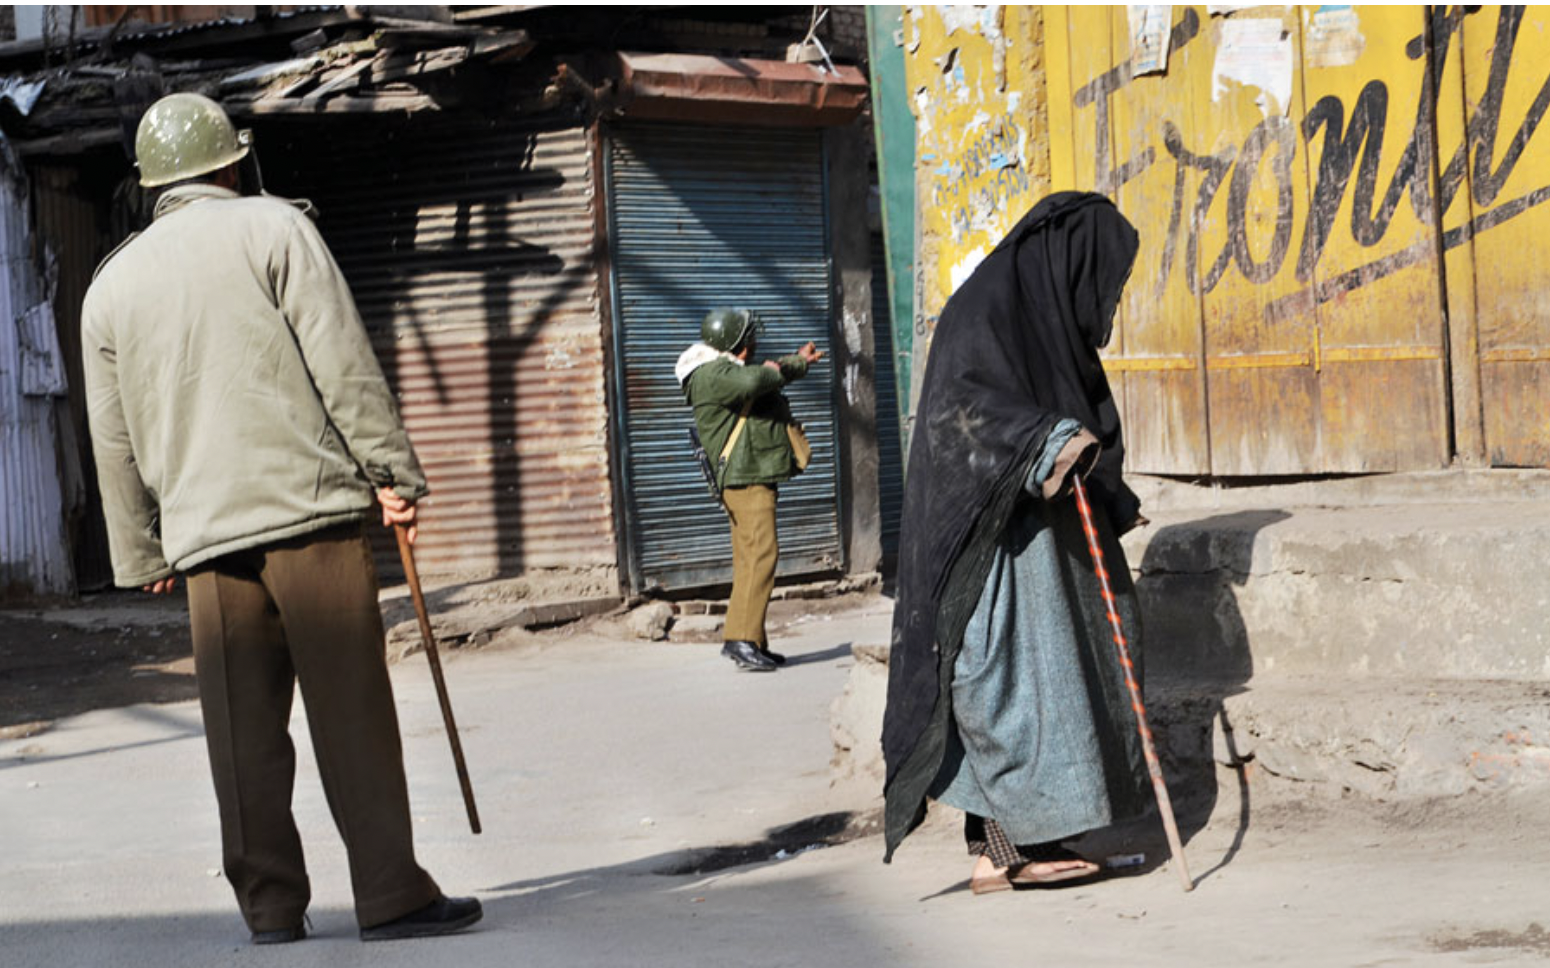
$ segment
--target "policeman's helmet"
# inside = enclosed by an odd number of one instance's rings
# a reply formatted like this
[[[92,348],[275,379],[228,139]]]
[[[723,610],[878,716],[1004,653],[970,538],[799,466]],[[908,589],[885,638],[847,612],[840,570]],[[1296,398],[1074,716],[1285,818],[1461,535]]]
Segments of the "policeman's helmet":
[[[721,352],[737,352],[761,327],[758,318],[754,313],[746,309],[734,308],[717,308],[707,313],[701,324],[701,341]]]
[[[217,171],[244,158],[249,152],[252,140],[250,131],[237,131],[222,107],[210,98],[192,93],[176,93],[160,99],[145,113],[138,126],[135,147],[141,185],[148,188],[162,186]]]

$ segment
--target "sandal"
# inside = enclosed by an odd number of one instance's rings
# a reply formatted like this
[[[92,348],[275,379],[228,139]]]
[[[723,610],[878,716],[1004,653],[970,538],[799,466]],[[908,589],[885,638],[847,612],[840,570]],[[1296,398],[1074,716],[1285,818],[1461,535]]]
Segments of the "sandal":
[[[1023,852],[1029,858],[1024,864],[1008,871],[1007,878],[1011,885],[1045,885],[1089,877],[1099,872],[1101,867],[1056,842],[1033,845]],[[1073,863],[1079,866],[1056,869],[1047,869],[1054,863]],[[1033,868],[1045,868],[1042,872]]]

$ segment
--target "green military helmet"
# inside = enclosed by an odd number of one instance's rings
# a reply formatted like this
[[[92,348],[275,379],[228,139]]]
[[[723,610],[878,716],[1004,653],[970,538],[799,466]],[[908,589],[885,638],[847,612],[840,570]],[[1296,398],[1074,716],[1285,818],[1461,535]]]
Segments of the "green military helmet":
[[[176,93],[160,99],[145,113],[138,126],[135,146],[141,186],[149,188],[161,186],[217,171],[245,157],[251,144],[250,131],[238,132],[221,106],[207,97],[192,93]]]
[[[701,329],[701,341],[719,351],[730,352],[737,350],[759,327],[759,322],[755,314],[745,309],[718,308],[711,311],[703,318]]]

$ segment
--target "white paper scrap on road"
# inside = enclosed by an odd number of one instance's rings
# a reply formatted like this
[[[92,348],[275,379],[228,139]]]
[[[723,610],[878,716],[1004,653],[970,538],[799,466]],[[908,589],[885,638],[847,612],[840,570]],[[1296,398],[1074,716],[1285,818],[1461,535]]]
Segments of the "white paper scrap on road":
[[[1132,77],[1166,72],[1170,49],[1171,5],[1127,5],[1130,39],[1131,61]]]
[[[1260,89],[1256,103],[1267,118],[1273,112],[1285,115],[1290,108],[1293,74],[1293,46],[1280,18],[1228,19],[1221,23],[1221,37],[1215,60],[1213,76],[1213,103],[1230,91],[1231,83]]]

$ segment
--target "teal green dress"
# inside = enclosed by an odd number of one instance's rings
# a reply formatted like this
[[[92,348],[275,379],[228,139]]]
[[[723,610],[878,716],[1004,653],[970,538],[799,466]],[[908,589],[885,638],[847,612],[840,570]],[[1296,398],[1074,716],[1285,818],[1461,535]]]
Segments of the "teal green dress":
[[[1027,845],[1061,840],[1140,815],[1146,808],[1146,778],[1136,723],[1073,498],[1045,502],[1040,493],[1062,447],[1081,429],[1075,421],[1065,420],[1052,431],[1025,484],[1027,493],[998,542],[994,559],[953,668],[952,697],[953,717],[944,760],[930,794],[939,801],[999,823],[1013,844]],[[1140,625],[1128,569],[1121,560],[1109,562],[1122,620],[1139,675]]]

